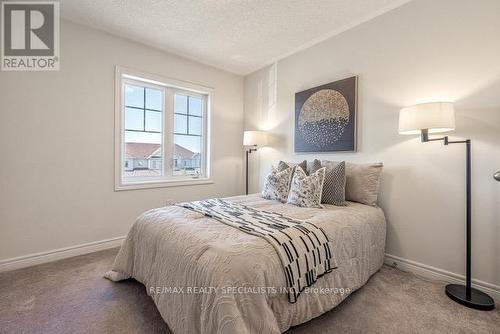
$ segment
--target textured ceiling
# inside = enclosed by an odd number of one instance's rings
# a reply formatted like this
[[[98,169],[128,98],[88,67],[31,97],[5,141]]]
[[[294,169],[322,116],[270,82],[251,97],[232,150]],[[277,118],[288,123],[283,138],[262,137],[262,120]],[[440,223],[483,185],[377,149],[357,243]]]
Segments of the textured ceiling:
[[[104,0],[61,0],[61,15],[68,20],[92,27],[162,49],[166,51],[239,74],[248,74],[281,58],[368,20],[405,3],[410,0]]]

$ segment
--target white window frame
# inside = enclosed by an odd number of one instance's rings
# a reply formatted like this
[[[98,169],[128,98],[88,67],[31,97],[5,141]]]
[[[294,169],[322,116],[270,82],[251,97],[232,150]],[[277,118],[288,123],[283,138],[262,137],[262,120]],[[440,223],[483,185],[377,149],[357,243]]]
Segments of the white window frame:
[[[213,89],[208,87],[181,81],[122,67],[116,65],[115,72],[115,191],[178,186],[198,185],[214,183],[211,177],[212,156],[211,141],[212,130],[211,125],[211,117],[213,98]],[[124,88],[126,83],[150,87],[164,90],[162,134],[163,176],[142,178],[136,177],[129,180],[124,180],[122,173],[124,161],[124,104]],[[186,176],[173,176],[173,161],[174,139],[173,127],[174,121],[174,110],[169,110],[169,106],[173,106],[173,100],[175,92],[187,93],[192,96],[200,96],[204,98],[202,139],[203,151],[201,162],[202,177]]]

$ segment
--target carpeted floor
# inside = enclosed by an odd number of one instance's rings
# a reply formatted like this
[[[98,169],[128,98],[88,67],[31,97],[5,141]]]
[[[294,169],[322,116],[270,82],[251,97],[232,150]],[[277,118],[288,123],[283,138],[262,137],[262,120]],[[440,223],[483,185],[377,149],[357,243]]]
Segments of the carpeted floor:
[[[132,280],[115,284],[101,277],[108,270],[118,250],[113,249],[38,266],[0,274],[0,333],[170,333],[150,298],[146,293],[144,286]],[[444,295],[444,283],[425,280],[408,273],[384,266],[364,287],[350,296],[338,307],[316,319],[291,329],[288,333],[472,333],[500,333],[500,308],[487,312],[468,309],[453,302]]]

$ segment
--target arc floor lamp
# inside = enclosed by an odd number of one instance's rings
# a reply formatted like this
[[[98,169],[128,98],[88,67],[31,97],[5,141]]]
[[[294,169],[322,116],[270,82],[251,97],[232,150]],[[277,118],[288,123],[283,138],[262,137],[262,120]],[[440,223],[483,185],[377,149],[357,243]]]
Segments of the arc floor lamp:
[[[490,310],[494,309],[494,301],[488,294],[471,287],[471,228],[472,222],[471,199],[471,139],[456,141],[449,140],[447,136],[436,138],[430,138],[429,134],[451,131],[455,129],[455,119],[453,103],[443,102],[436,103],[427,103],[401,109],[399,117],[399,134],[420,134],[422,142],[439,141],[443,141],[444,145],[455,144],[465,144],[466,162],[466,285],[454,284],[450,284],[446,286],[445,291],[448,297],[457,302],[468,307],[481,310]]]
[[[245,169],[246,173],[246,193],[248,196],[249,171],[248,166],[249,168],[249,155],[253,152],[257,151],[258,147],[265,146],[268,142],[268,138],[266,132],[262,131],[244,131],[243,146],[247,147],[246,148],[246,161],[245,159],[246,165]]]

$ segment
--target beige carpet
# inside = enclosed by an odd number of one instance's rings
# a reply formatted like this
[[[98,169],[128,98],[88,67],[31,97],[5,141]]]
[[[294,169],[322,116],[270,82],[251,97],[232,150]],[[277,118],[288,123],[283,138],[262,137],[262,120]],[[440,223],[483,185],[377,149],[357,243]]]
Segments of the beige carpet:
[[[163,321],[150,298],[146,293],[144,286],[132,280],[118,283],[113,283],[101,277],[109,268],[118,250],[113,249],[38,266],[0,274],[0,333],[169,333],[168,327]],[[354,293],[335,309],[305,324],[292,328],[289,333],[500,333],[500,310],[485,312],[468,309],[453,302],[444,295],[444,283],[425,280],[389,267],[383,267],[362,289]]]

